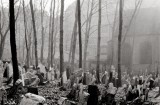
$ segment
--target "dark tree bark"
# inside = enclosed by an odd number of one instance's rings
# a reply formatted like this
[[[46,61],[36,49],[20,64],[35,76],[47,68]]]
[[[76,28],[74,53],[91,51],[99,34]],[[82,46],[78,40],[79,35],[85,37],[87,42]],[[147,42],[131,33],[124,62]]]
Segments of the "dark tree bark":
[[[13,71],[14,85],[15,83],[19,78],[19,72],[17,58],[16,44],[16,40],[15,36],[16,38],[15,33],[15,22],[14,7],[14,0],[9,0],[9,4],[10,18],[10,41],[11,49],[12,57]]]
[[[30,0],[30,5],[32,18],[32,22],[34,34],[34,40],[35,54],[35,63],[36,69],[38,66],[38,56],[37,52],[38,54],[37,49],[37,38],[36,31],[35,18],[34,13],[32,0]]]
[[[79,68],[82,68],[82,45],[81,32],[81,9],[80,0],[77,0],[78,14],[78,26],[79,40]]]
[[[3,5],[1,6],[2,8],[0,11],[0,19],[1,17],[2,21],[0,21],[0,40],[1,38],[0,43],[0,59],[2,59],[3,53],[4,50],[6,37],[8,33],[10,28],[9,23],[8,24],[6,29],[5,30],[3,34],[4,27],[5,29],[4,24],[6,24],[7,23],[6,19]],[[16,13],[15,21],[15,23],[18,18],[20,9],[20,5],[19,4],[17,15]],[[5,17],[2,17],[2,13],[3,15]],[[2,18],[3,18],[3,19],[2,20]]]
[[[76,49],[76,41],[77,39],[74,39],[77,38],[77,22],[78,22],[78,18],[77,15],[78,15],[78,8],[76,4],[76,12],[75,12],[75,22],[74,22],[74,27],[73,26],[72,37],[71,37],[71,43],[70,43],[70,52],[69,52],[69,58],[68,61],[72,65],[72,57],[75,56],[75,52],[74,49]],[[82,8],[82,7],[84,0],[82,1],[81,8]],[[74,55],[72,55],[73,51],[74,51]],[[84,26],[82,25],[82,26]],[[76,30],[75,30],[76,29]],[[76,35],[76,36],[75,35]],[[75,47],[74,46],[75,46]],[[74,47],[74,48],[73,47]],[[75,57],[74,58],[75,58]],[[74,62],[73,62],[74,63]]]
[[[97,63],[96,70],[97,80],[98,84],[100,81],[99,77],[99,73],[100,67],[99,68],[100,64],[100,52],[101,48],[100,50],[101,36],[101,0],[99,0],[99,13],[98,26],[98,35],[97,48]]]
[[[118,87],[121,87],[121,45],[122,37],[122,33],[123,19],[123,5],[122,7],[123,3],[122,5],[122,0],[120,0],[119,9],[119,29],[118,42]]]
[[[64,63],[63,50],[63,24],[64,10],[64,0],[61,0],[61,8],[60,21],[60,43],[59,47],[60,51],[60,73],[61,81],[61,85],[63,85],[63,79],[62,74],[64,70]]]

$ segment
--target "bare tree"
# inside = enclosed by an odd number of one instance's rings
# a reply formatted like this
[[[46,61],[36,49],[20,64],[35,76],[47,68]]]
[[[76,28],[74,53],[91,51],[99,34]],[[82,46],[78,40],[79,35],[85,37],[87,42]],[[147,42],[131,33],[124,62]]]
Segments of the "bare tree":
[[[41,4],[40,2],[41,6],[41,37],[42,41],[41,50],[41,62],[43,62],[43,57],[44,43],[44,29],[43,22],[44,18],[43,20],[44,14],[43,1],[44,0],[41,0]]]
[[[27,63],[27,67],[29,67],[29,63],[30,55],[29,56],[30,52],[30,48],[28,44],[27,35],[27,25],[26,18],[25,5],[25,1],[23,0],[23,4],[21,5],[23,5],[23,9],[24,21],[25,35],[25,41],[27,56],[26,54],[27,61],[26,59]]]
[[[44,0],[41,0],[40,4],[41,6],[41,37],[42,41],[41,50],[41,61],[42,63],[44,58],[43,55],[44,57],[43,51],[44,53],[44,43],[45,35],[44,30],[45,32],[44,23],[44,16],[45,8],[48,2],[48,0],[44,3]]]
[[[51,61],[50,63],[51,59],[51,55],[50,57],[51,53],[51,48],[50,50],[51,46],[51,31],[52,23],[51,25],[52,21],[52,9],[53,5],[52,7],[53,1],[54,0],[51,0],[50,10],[50,14],[49,25],[49,35],[48,48],[48,69],[50,67]]]
[[[64,63],[63,50],[63,24],[64,10],[64,0],[61,0],[61,8],[60,21],[60,42],[59,46],[60,56],[60,72],[61,82],[61,86],[63,83],[63,79],[62,75],[64,68]]]
[[[136,0],[135,3],[135,8],[132,15],[127,28],[125,33],[123,37],[122,44],[124,43],[127,35],[133,22],[135,17],[136,17],[136,15],[140,8],[142,4],[143,0]]]
[[[136,3],[137,0],[135,2],[135,8],[132,15],[130,20],[129,23],[129,24],[124,37],[123,38],[122,44],[124,44],[124,43],[126,39],[126,37],[132,24],[133,24],[133,20],[136,25],[136,18],[140,8],[142,4],[142,0],[140,0],[137,2]],[[132,71],[133,61],[133,55],[134,47],[135,39],[135,35],[134,33],[133,39],[132,46],[133,44],[131,54],[131,60],[130,58],[131,62],[129,66],[130,68],[129,69],[130,71],[128,71],[129,75],[130,73],[131,69]]]
[[[100,50],[101,36],[101,0],[99,0],[99,13],[98,26],[98,35],[97,48],[97,61],[96,72],[98,84],[100,82],[99,78],[99,74],[100,66],[99,68],[100,64],[100,52],[101,48]]]
[[[32,0],[30,0],[30,5],[32,18],[32,22],[34,34],[34,40],[35,54],[35,65],[37,68],[38,64],[38,56],[37,52],[38,54],[37,49],[37,38],[36,31],[35,18],[34,13]]]
[[[54,41],[53,54],[53,60],[55,60],[56,47],[57,43],[56,44],[57,40],[57,37],[59,30],[58,26],[59,28],[59,18],[57,18],[57,20],[55,22],[55,29],[54,33],[55,31],[54,35],[55,33],[53,40],[54,38],[53,42]],[[57,8],[56,15],[57,16],[59,16],[59,6],[60,8],[59,4],[60,4],[58,0]]]
[[[112,64],[113,66],[114,53],[114,37],[116,25],[117,14],[119,1],[117,1],[116,8],[115,12],[113,25],[112,30],[112,44],[111,48],[112,46],[112,52],[111,54],[112,58],[111,56],[110,69],[111,69]]]
[[[81,7],[80,0],[77,0],[78,14],[78,25],[79,39],[79,68],[82,68],[82,45],[81,32]]]
[[[121,46],[122,34],[123,20],[123,3],[122,2],[124,1],[120,0],[119,7],[119,29],[118,42],[118,86],[121,87]]]
[[[76,3],[75,19],[73,29],[72,34],[70,48],[69,57],[69,61],[71,64],[71,69],[73,73],[74,67],[75,53],[76,49],[77,37],[77,29],[78,25],[77,27],[78,23],[78,7]],[[82,7],[84,0],[83,0],[81,6]]]
[[[71,59],[73,47],[73,43],[74,35],[72,31],[71,41],[70,44],[70,48],[69,55],[68,62],[71,63]]]
[[[87,54],[88,44],[90,33],[91,28],[92,16],[94,15],[92,15],[94,4],[94,0],[92,0],[91,5],[91,9],[89,12],[89,6],[90,0],[88,3],[87,18],[86,24],[85,37],[84,50],[84,54],[83,63],[83,67],[85,73],[86,70],[86,62]]]
[[[54,27],[55,14],[55,0],[54,1],[53,10],[52,23],[51,37],[51,65],[53,68],[53,46],[54,42],[53,44],[54,40],[53,38],[55,37],[53,37],[54,35],[54,31],[55,25]]]
[[[72,44],[71,48],[72,46],[71,57],[72,57],[71,60],[71,69],[73,73],[74,67],[75,54],[76,48],[77,36],[77,32],[78,20],[78,16],[77,18],[78,14],[78,6],[76,5],[75,19],[72,33],[73,38],[72,41],[73,39]]]
[[[13,70],[13,79],[14,77],[13,81],[14,79],[14,85],[15,83],[19,78],[19,72],[17,58],[16,44],[16,40],[15,36],[16,38],[15,31],[15,22],[14,7],[14,0],[9,0],[9,4],[10,18],[10,23],[9,21],[10,25],[9,24],[10,28],[10,40],[11,50],[12,56]]]
[[[1,18],[0,23],[0,59],[2,59],[2,57],[5,45],[5,41],[8,33],[9,32],[9,28],[10,28],[8,20],[6,20],[6,15],[2,1],[3,0],[1,0],[1,4],[2,4],[0,12],[0,20]],[[17,19],[18,18],[20,9],[20,5],[19,4],[18,10],[15,17],[15,23]],[[7,25],[5,28],[5,24],[7,23]]]

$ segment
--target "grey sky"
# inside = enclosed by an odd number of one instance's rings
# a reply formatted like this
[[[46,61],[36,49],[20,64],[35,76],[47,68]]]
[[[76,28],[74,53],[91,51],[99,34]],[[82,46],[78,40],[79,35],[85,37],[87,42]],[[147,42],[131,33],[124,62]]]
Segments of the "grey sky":
[[[141,8],[156,7],[160,8],[160,0],[143,0],[143,2],[141,6]],[[137,0],[124,0],[125,4],[125,9],[127,9],[134,8],[135,4],[135,1]],[[67,9],[69,5],[70,5],[75,1],[77,0],[65,0],[65,11]],[[46,10],[47,11],[49,12],[50,8],[50,4],[51,0],[48,0],[48,5],[47,3]],[[10,0],[2,0],[4,5],[7,6],[8,6],[8,1]],[[32,0],[38,3],[38,5],[36,6],[38,6],[41,0]],[[26,4],[30,3],[29,2],[29,0],[25,0]],[[47,1],[47,0],[43,0],[46,1]],[[1,1],[0,4],[1,6]],[[57,1],[59,1],[57,0],[55,0]],[[60,1],[62,0],[59,0]]]
[[[155,7],[159,7],[160,9],[160,0],[142,0],[143,1],[142,4],[141,8],[142,6],[142,8]],[[134,6],[136,0],[125,0],[125,6],[127,6],[127,8],[135,7]],[[138,1],[139,0],[137,0],[137,1]]]
[[[65,8],[66,10],[68,6],[72,4],[75,0],[65,0]],[[50,5],[51,0],[48,0],[48,2],[47,6],[46,7],[46,11],[49,11]],[[2,0],[4,6],[8,6],[8,1],[10,0]],[[25,0],[26,4],[28,4],[30,0]],[[40,2],[40,0],[34,0],[32,1]],[[0,4],[1,6],[1,1]],[[47,0],[44,0],[46,1],[47,1]],[[61,0],[59,0],[59,1],[60,1]]]

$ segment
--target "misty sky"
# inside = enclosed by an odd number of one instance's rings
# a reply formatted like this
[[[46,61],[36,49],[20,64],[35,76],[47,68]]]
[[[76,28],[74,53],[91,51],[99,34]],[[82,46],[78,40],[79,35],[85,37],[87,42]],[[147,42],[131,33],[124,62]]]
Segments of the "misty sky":
[[[159,7],[160,8],[160,0],[142,0],[143,2],[142,2],[142,8],[148,8],[148,7]],[[134,3],[136,0],[125,0],[125,6],[126,6],[126,8],[134,7]],[[137,0],[137,1],[139,1]]]
[[[141,7],[142,8],[156,7],[160,8],[160,0],[141,0],[143,1]],[[135,1],[137,0],[124,0],[125,6],[125,7],[123,8],[128,9],[134,8],[135,4]],[[68,7],[68,6],[72,4],[75,0],[65,0],[65,11]],[[50,4],[51,0],[48,0],[48,5],[47,3],[46,10],[47,11],[49,12],[50,8]],[[4,5],[8,7],[8,1],[10,0],[2,0]],[[40,7],[38,5],[39,5],[41,0],[32,0],[34,1],[39,4],[36,5],[38,6],[36,7]],[[26,4],[30,3],[29,2],[29,0],[25,0]],[[47,1],[47,0],[43,0],[46,1]],[[1,6],[1,1],[0,4]]]
[[[65,0],[65,8],[66,10],[68,6],[72,4],[75,0]],[[48,0],[48,1],[48,5],[46,7],[46,11],[49,11],[50,7],[50,4],[51,0]],[[8,1],[10,0],[2,0],[3,4],[8,7]],[[30,0],[25,0],[26,4],[28,4]],[[41,0],[32,0],[37,2]],[[1,6],[1,1],[0,4]],[[44,0],[46,1],[47,1],[47,0]],[[15,1],[16,1],[17,0],[15,0]]]

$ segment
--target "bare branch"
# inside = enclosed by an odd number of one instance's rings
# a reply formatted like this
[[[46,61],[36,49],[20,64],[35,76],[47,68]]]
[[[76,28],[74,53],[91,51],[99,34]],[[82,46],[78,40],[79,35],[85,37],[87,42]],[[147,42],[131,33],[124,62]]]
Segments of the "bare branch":
[[[142,2],[142,0],[139,0],[139,2],[135,3],[135,9],[129,22],[128,27],[125,33],[122,43],[124,43],[127,35],[129,31],[131,25],[135,16],[136,16],[137,11],[140,9]]]
[[[16,0],[14,3],[14,6],[18,1],[20,0]]]
[[[19,15],[21,3],[21,0],[20,1],[20,5],[19,3],[18,11],[15,18],[15,22],[17,20]]]
[[[1,29],[3,29],[4,26],[6,22],[5,11],[4,13],[4,8],[2,0],[1,1],[1,5],[2,5],[1,9],[2,9],[3,20],[2,23],[3,21]]]

